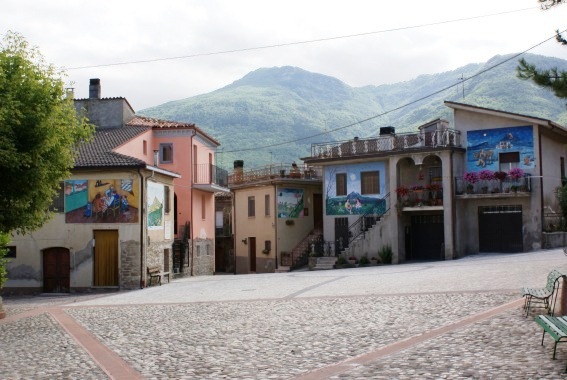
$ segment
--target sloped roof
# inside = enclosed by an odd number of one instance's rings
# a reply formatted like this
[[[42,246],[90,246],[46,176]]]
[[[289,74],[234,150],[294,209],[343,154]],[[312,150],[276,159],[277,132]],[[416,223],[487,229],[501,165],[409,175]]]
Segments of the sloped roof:
[[[136,116],[125,125],[131,126],[142,127],[150,127],[154,129],[191,129],[195,130],[198,134],[212,142],[213,144],[220,145],[220,142],[219,142],[192,123],[187,123],[172,121],[157,119],[152,118],[143,116]]]
[[[78,156],[75,163],[75,168],[113,167],[143,167],[147,164],[139,159],[114,152],[112,150],[143,133],[150,129],[149,127],[138,127],[126,126],[119,128],[97,130],[92,141],[88,143],[81,144],[78,150]]]

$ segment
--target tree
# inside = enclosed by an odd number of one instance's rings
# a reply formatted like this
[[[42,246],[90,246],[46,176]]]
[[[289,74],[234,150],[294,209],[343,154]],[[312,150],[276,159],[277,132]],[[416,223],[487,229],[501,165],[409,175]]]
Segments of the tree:
[[[31,48],[25,39],[17,33],[8,32],[0,44],[0,172],[2,176],[0,183],[0,233],[32,231],[42,226],[51,216],[49,208],[62,180],[69,177],[76,155],[78,143],[90,139],[95,129],[86,119],[77,115],[71,98],[66,96],[62,72],[47,64],[37,48]]]
[[[542,87],[550,88],[558,98],[567,98],[567,72],[558,70],[556,67],[548,70],[539,70],[533,65],[529,64],[523,57],[519,62],[519,66],[517,68],[517,74],[519,78],[526,80],[531,80],[538,85]],[[557,5],[565,4],[566,0],[538,0],[543,10],[547,10]],[[567,41],[562,36],[558,29],[556,32],[556,40],[563,45],[567,45]]]

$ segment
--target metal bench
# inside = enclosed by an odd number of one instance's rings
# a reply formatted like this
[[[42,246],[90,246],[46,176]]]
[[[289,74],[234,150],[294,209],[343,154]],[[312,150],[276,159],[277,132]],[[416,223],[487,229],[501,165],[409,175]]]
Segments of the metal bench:
[[[554,314],[551,305],[554,306],[557,297],[559,285],[559,279],[564,278],[565,274],[556,269],[554,269],[548,274],[546,286],[542,288],[523,287],[521,290],[522,297],[525,297],[524,309],[526,313],[526,318],[529,314],[529,312],[534,303],[543,305],[542,307],[546,309],[548,314]],[[555,295],[555,299],[551,298]]]
[[[555,341],[553,355],[553,359],[557,358],[556,357],[556,352],[557,344],[567,339],[567,316],[558,317],[554,317],[546,315],[538,315],[535,319],[536,323],[538,323],[544,329],[542,337],[542,346],[544,342],[545,333],[547,332]],[[567,366],[565,371],[567,374]]]
[[[168,284],[170,280],[169,276],[169,272],[161,272],[161,266],[157,265],[153,266],[147,266],[147,270],[148,274],[150,277],[149,286],[151,286],[154,278],[158,280],[159,285],[161,286],[161,283],[162,277],[167,277],[168,282]]]

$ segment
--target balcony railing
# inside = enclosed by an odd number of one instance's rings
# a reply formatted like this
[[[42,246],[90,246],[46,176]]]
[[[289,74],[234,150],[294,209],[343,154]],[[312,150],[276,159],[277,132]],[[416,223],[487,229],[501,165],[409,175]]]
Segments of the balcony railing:
[[[356,138],[353,140],[325,143],[312,144],[311,153],[311,158],[333,158],[353,156],[358,156],[362,154],[369,154],[392,151],[400,151],[423,148],[450,147],[460,147],[460,131],[446,128],[429,132],[406,133],[386,135],[367,139],[360,139]]]
[[[490,194],[495,195],[524,193],[522,194],[531,193],[531,176],[525,176],[517,180],[508,177],[501,181],[496,179],[488,180],[480,180],[473,184],[466,182],[463,177],[455,177],[455,195],[473,195]]]
[[[224,187],[228,187],[228,172],[224,169],[220,168],[215,165],[209,164],[194,164],[194,177],[193,184],[215,184]]]
[[[322,171],[320,167],[314,167],[308,166],[306,167],[289,164],[273,164],[260,168],[247,170],[240,172],[236,170],[228,176],[228,185],[235,185],[245,183],[255,182],[278,178],[316,180],[320,180],[322,177]]]

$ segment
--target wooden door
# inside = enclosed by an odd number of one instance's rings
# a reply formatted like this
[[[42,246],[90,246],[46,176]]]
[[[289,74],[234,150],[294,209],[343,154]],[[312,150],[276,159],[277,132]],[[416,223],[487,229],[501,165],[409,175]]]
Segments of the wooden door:
[[[248,240],[249,249],[250,267],[250,272],[256,272],[256,238],[254,237],[249,237]]]
[[[118,265],[118,230],[95,230],[94,233],[95,244],[94,249],[94,286],[104,287],[109,286],[119,286]]]
[[[68,293],[70,289],[70,253],[68,249],[64,248],[50,248],[43,251],[43,291],[46,293]]]
[[[313,197],[313,209],[314,225],[314,229],[322,231],[323,229],[323,207],[322,194],[314,194]]]

